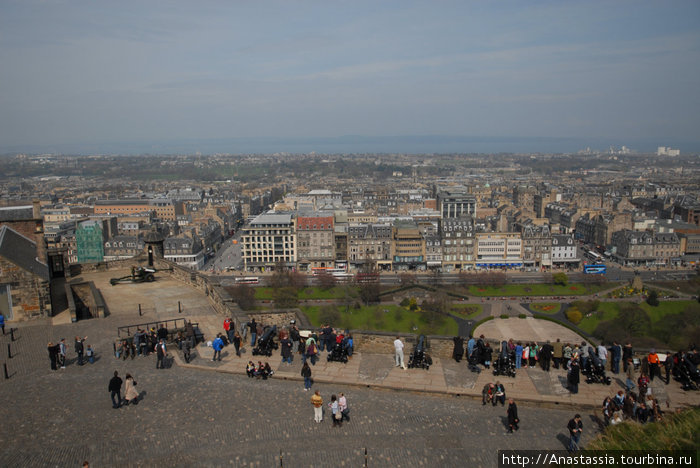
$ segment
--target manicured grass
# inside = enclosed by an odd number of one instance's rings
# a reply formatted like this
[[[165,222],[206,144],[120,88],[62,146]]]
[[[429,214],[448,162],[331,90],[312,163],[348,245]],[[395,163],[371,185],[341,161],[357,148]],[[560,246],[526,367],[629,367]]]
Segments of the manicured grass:
[[[482,313],[483,308],[481,304],[454,304],[450,306],[450,313],[465,319],[472,319],[476,317]]]
[[[601,321],[611,320],[618,316],[620,310],[619,306],[623,302],[601,302],[597,313],[593,313],[590,317],[584,317],[577,326],[588,333],[592,333]],[[695,301],[663,301],[656,307],[649,306],[645,301],[640,304],[641,308],[646,311],[653,324],[670,315],[681,313],[684,310],[689,306],[695,304]]]
[[[565,286],[549,284],[510,284],[500,287],[473,285],[469,286],[468,291],[468,295],[485,297],[502,296],[561,296],[584,295],[593,294],[610,287],[610,285],[588,285],[573,283]]]
[[[389,304],[381,305],[363,306],[359,309],[352,308],[346,313],[344,307],[337,307],[342,317],[341,324],[335,324],[344,328],[377,331],[408,333],[421,333],[451,336],[456,336],[458,332],[458,326],[453,319],[446,317],[443,325],[431,331],[419,318],[420,312],[411,312],[401,306]],[[302,305],[300,308],[314,326],[320,326],[321,306],[308,306]]]
[[[658,306],[654,307],[644,302],[640,305],[647,313],[652,322],[655,323],[670,315],[681,313],[684,310],[691,305],[698,303],[695,301],[667,301],[661,300]]]
[[[552,315],[557,314],[561,309],[561,303],[544,302],[542,303],[532,303],[529,305],[532,310],[540,313]]]
[[[602,320],[610,320],[616,317],[619,312],[619,304],[615,302],[601,302],[598,308],[598,311],[593,313],[588,317],[584,317],[578,325],[579,328],[592,335],[593,331]]]
[[[607,427],[604,433],[599,436],[586,447],[587,450],[598,450],[606,452],[623,450],[628,451],[636,450],[645,451],[689,450],[697,455],[697,449],[700,445],[700,433],[697,429],[700,425],[700,408],[691,408],[679,414],[666,413],[663,421],[641,425],[633,422],[627,422]]]

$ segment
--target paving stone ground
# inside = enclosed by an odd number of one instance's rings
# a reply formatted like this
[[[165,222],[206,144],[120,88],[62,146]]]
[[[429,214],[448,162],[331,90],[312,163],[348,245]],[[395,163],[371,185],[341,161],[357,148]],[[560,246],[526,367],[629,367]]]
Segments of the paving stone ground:
[[[571,410],[542,409],[521,404],[522,429],[513,435],[505,433],[505,408],[485,406],[469,399],[320,383],[316,385],[327,402],[332,392],[346,392],[351,409],[351,421],[335,429],[326,415],[322,424],[314,424],[309,392],[304,392],[301,382],[274,379],[263,381],[237,375],[177,367],[156,371],[154,355],[123,361],[103,353],[95,364],[79,366],[71,361],[65,370],[50,371],[48,358],[38,340],[49,336],[99,333],[101,322],[93,320],[59,327],[44,325],[20,328],[16,345],[21,349],[23,370],[0,384],[4,415],[0,435],[4,447],[0,454],[0,466],[77,466],[85,459],[95,466],[279,466],[280,453],[285,466],[364,466],[364,448],[368,451],[369,466],[459,466],[495,466],[497,449],[514,448],[560,449]],[[143,399],[139,405],[113,410],[106,386],[113,370],[134,375]],[[593,435],[595,424],[588,422],[585,441]]]
[[[203,295],[169,278],[160,276],[154,284],[108,286],[108,278],[120,274],[112,272],[91,276],[103,293],[111,313],[105,318],[64,324],[52,319],[19,326],[14,343],[8,335],[0,337],[0,361],[8,364],[10,379],[0,379],[0,398],[2,402],[0,466],[79,466],[86,459],[94,466],[231,466],[289,467],[364,466],[366,448],[368,466],[496,466],[498,449],[564,449],[567,441],[566,423],[576,411],[584,415],[584,444],[597,433],[598,406],[605,396],[614,393],[618,381],[609,387],[581,384],[581,393],[573,398],[561,388],[562,370],[547,374],[537,368],[520,371],[514,379],[501,378],[508,395],[520,402],[521,431],[507,435],[505,407],[482,406],[477,399],[483,384],[496,380],[490,372],[470,373],[465,363],[436,359],[430,369],[397,370],[391,355],[357,354],[346,364],[325,361],[325,355],[313,369],[315,384],[327,402],[332,393],[346,392],[351,410],[351,422],[334,429],[327,416],[322,424],[314,424],[309,392],[305,392],[299,375],[301,360],[297,357],[292,365],[281,365],[279,355],[254,360],[268,360],[276,371],[274,378],[264,381],[249,379],[243,373],[245,362],[252,358],[249,345],[241,358],[225,347],[222,362],[211,362],[211,349],[200,345],[191,366],[184,366],[176,352],[169,369],[156,370],[154,355],[124,361],[113,358],[112,345],[118,326],[178,316],[177,299],[185,305],[183,315],[198,320],[209,337],[221,327],[221,318],[212,311]],[[114,370],[134,375],[141,393],[141,404],[112,410],[107,384]],[[51,371],[45,344],[66,337],[70,349],[67,369]],[[86,336],[97,352],[96,363],[77,366],[72,342],[75,335]],[[655,380],[654,392],[678,400],[678,393]],[[146,304],[144,316],[138,316],[138,303]],[[10,360],[5,356],[8,342],[14,355]],[[692,395],[680,395],[692,402]]]

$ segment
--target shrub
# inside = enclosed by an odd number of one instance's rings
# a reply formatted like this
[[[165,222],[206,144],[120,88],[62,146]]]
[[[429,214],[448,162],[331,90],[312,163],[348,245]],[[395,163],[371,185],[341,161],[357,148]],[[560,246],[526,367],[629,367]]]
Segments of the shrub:
[[[646,303],[651,306],[655,307],[659,305],[658,294],[655,290],[651,290],[646,300]]]
[[[321,323],[325,324],[329,324],[334,326],[340,325],[341,315],[335,306],[327,305],[329,306],[323,306],[319,314],[319,319]]]
[[[405,297],[400,303],[399,305],[403,307],[408,307],[410,303],[410,302],[409,298]]]
[[[552,278],[553,284],[557,285],[566,286],[568,283],[568,276],[564,273],[556,273],[551,276],[553,277]]]
[[[507,314],[501,314],[500,317],[502,319],[508,319],[509,317],[509,315]]]
[[[572,323],[577,325],[582,320],[583,316],[581,312],[575,307],[570,307],[566,312],[566,316],[568,320]]]
[[[518,315],[519,318],[524,319],[528,316],[527,315],[523,313],[522,313]]]

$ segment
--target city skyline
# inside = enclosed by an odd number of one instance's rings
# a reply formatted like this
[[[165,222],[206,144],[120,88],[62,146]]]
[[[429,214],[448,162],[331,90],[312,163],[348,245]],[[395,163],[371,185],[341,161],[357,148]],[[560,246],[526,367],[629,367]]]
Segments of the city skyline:
[[[479,2],[382,2],[324,3],[314,2],[253,4],[214,2],[203,4],[184,2],[114,3],[104,2],[5,2],[0,9],[0,57],[4,65],[0,75],[0,151],[107,153],[204,152],[516,152],[574,152],[588,146],[604,150],[611,144],[651,152],[658,146],[679,147],[682,152],[700,151],[695,129],[700,125],[697,109],[700,98],[694,78],[700,70],[700,34],[694,24],[700,10],[698,2],[588,2],[485,3]]]

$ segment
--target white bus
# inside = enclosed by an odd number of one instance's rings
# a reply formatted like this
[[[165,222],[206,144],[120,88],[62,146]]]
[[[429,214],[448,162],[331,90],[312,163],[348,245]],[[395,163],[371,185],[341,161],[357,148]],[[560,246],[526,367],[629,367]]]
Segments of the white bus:
[[[596,252],[595,252],[591,250],[585,254],[588,258],[595,262],[599,262],[602,260],[602,256]]]
[[[243,277],[239,278],[235,278],[235,284],[259,284],[259,278],[257,277]]]

